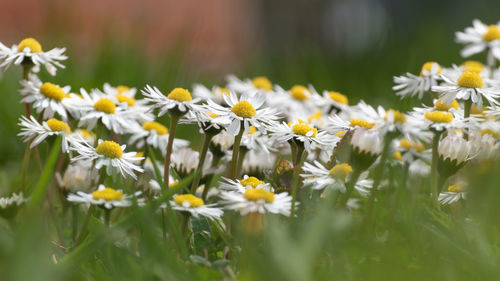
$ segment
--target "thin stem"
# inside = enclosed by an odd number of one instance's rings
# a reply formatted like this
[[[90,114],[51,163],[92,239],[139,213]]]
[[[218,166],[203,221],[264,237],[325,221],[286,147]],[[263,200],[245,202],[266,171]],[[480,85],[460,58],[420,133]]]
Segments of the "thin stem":
[[[203,200],[205,201],[207,197],[208,193],[209,190],[211,186],[211,182],[214,176],[214,174],[209,174],[211,175],[208,175],[206,180],[205,182],[205,186],[203,190],[202,197]],[[214,157],[212,161],[211,167],[215,167],[219,162],[221,158],[218,156],[214,155]]]
[[[204,140],[201,152],[198,166],[196,171],[196,175],[193,181],[191,188],[191,193],[194,194],[197,188],[202,177],[202,171],[205,160],[211,140],[214,135],[212,134],[205,133],[204,138]]]
[[[175,133],[178,122],[180,118],[180,115],[174,114],[170,114],[170,122],[169,135],[167,147],[165,157],[164,176],[164,180],[165,186],[164,184],[165,191],[168,190],[169,186],[169,176],[171,155],[172,151]]]
[[[432,143],[432,153],[431,174],[431,191],[432,195],[431,200],[432,205],[437,209],[439,209],[438,194],[439,191],[438,186],[438,172],[437,168],[438,162],[438,150],[439,140],[441,133],[439,132],[435,132],[434,135]]]
[[[90,218],[93,213],[95,209],[95,205],[91,205],[88,210],[87,215],[85,219],[84,223],[81,230],[80,231],[79,235],[78,235],[74,245],[74,249],[75,248],[78,246],[82,239],[88,225]]]
[[[291,195],[292,197],[292,202],[290,219],[293,221],[295,214],[295,210],[297,195],[297,190],[299,186],[300,182],[299,179],[301,171],[302,166],[307,156],[307,151],[304,151],[304,147],[299,145],[297,151],[297,158],[299,159],[298,164],[294,165],[295,173],[294,178]]]
[[[31,62],[27,62],[29,63],[23,63],[23,80],[28,80],[29,78],[29,74],[33,66],[33,63]],[[30,104],[27,102],[24,103],[26,113],[26,117],[30,118],[31,114],[31,111]]]
[[[76,241],[78,230],[78,206],[75,204],[74,203],[71,207],[72,221],[72,240],[74,244]]]
[[[245,129],[244,128],[243,124],[241,124],[240,130],[238,134],[235,137],[233,146],[231,168],[231,172],[230,179],[235,180],[238,175],[237,176],[238,159],[239,149],[243,133]]]
[[[361,175],[362,170],[358,169],[354,169],[351,175],[349,180],[346,184],[346,191],[342,196],[339,205],[341,207],[345,206],[347,204],[348,200],[350,197],[358,180],[360,175]]]
[[[106,208],[104,211],[104,219],[105,225],[108,229],[110,226],[110,220],[111,214],[111,210]]]
[[[464,101],[464,119],[469,117],[472,105],[472,101],[471,99]],[[468,135],[467,130],[464,134],[464,137],[467,141],[468,139]]]
[[[245,147],[241,147],[240,145],[240,151],[238,157],[238,162],[237,173],[238,175],[241,174],[242,167],[244,160],[245,157],[249,150]]]

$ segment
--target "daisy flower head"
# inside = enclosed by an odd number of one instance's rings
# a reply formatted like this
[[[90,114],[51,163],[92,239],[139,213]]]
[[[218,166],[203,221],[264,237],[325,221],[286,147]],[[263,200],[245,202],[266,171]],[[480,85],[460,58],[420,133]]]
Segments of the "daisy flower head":
[[[401,160],[407,163],[411,163],[417,159],[423,159],[430,160],[430,153],[429,155],[430,150],[426,149],[422,143],[418,141],[413,141],[406,139],[402,139],[396,142],[396,151],[400,153],[401,157]]]
[[[438,148],[438,154],[439,158],[438,165],[438,169],[443,176],[450,176],[454,174],[461,168],[470,160],[475,157],[476,157],[479,152],[480,148],[474,140],[468,140],[464,139],[461,135],[448,135],[441,140],[440,140]]]
[[[131,130],[132,134],[129,140],[129,144],[133,144],[136,143],[136,147],[140,148],[144,147],[145,143],[154,148],[160,149],[164,156],[168,142],[169,134],[168,128],[158,122],[154,121],[147,121],[143,123],[142,122],[142,126],[133,126]],[[189,141],[181,139],[174,139],[173,147],[175,150],[189,145]]]
[[[12,206],[19,206],[27,202],[28,200],[29,199],[25,198],[22,192],[18,193],[20,194],[14,193],[9,197],[0,197],[0,209],[6,209]]]
[[[222,177],[222,181],[219,182],[219,189],[227,191],[236,191],[242,193],[244,193],[246,189],[257,188],[265,189],[266,190],[271,191],[273,190],[270,184],[263,181],[255,177],[246,175],[241,179],[232,180],[224,177]]]
[[[193,99],[189,90],[181,88],[175,88],[166,96],[156,87],[152,87],[148,84],[145,89],[141,91],[143,94],[146,100],[153,103],[152,108],[153,109],[159,108],[158,116],[161,116],[168,112],[182,115],[189,111],[198,109],[198,106],[195,104],[201,99],[197,98]]]
[[[469,122],[470,118],[464,119],[462,113],[458,111],[451,112],[436,110],[432,108],[414,108],[414,110],[408,114],[407,123],[408,126],[417,130],[428,131],[428,130],[435,131],[439,132],[446,131],[450,132],[459,129],[464,129]]]
[[[458,43],[465,45],[461,52],[462,57],[467,57],[487,50],[487,59],[489,65],[493,65],[495,59],[500,60],[500,23],[491,25],[487,25],[476,19],[474,19],[472,27],[467,27],[464,32],[456,32],[455,36]]]
[[[275,140],[280,143],[291,141],[293,141],[299,145],[303,145],[305,149],[309,151],[310,149],[315,148],[319,146],[327,146],[329,147],[335,145],[339,141],[338,137],[329,135],[324,131],[318,131],[318,129],[308,124],[302,120],[298,120],[287,123],[285,122],[281,123],[277,123],[269,127],[271,139]]]
[[[292,120],[308,116],[316,110],[321,103],[322,98],[311,85],[308,89],[308,87],[301,85],[294,85],[288,91],[276,85],[277,94],[267,102],[272,106],[278,108],[280,112],[286,113],[287,120]]]
[[[205,217],[212,220],[218,219],[223,215],[223,211],[219,208],[216,207],[216,204],[210,204],[206,205],[203,199],[191,194],[178,194],[173,196],[173,198],[170,202],[172,209],[183,212],[188,212],[196,218],[200,216]],[[164,202],[161,206],[162,208],[166,208],[167,206]]]
[[[243,173],[255,175],[264,173],[264,174],[272,169],[276,160],[276,154],[266,151],[262,149],[254,149],[246,153],[243,161],[242,168]]]
[[[408,96],[412,97],[417,95],[419,99],[422,99],[425,92],[431,91],[432,87],[438,85],[438,82],[441,80],[440,75],[443,70],[441,66],[436,62],[426,62],[422,67],[419,76],[409,73],[404,76],[394,76],[394,82],[396,85],[392,89],[396,91],[396,95],[400,96],[403,98]]]
[[[54,118],[44,121],[40,124],[32,114],[29,119],[23,115],[20,119],[21,133],[17,134],[23,138],[25,142],[31,141],[30,149],[38,145],[46,139],[51,136],[62,136],[62,152],[69,152],[69,145],[75,139],[71,137],[71,131],[70,127],[66,122],[58,120]]]
[[[138,89],[122,85],[119,85],[115,87],[111,86],[109,83],[105,83],[103,87],[103,91],[102,95],[105,96],[110,97],[117,102],[116,105],[123,108],[128,109],[130,116],[139,122],[143,122],[153,120],[153,115],[149,112],[150,108],[147,100],[143,99],[136,99],[135,97]]]
[[[70,87],[66,86],[62,88],[52,83],[48,82],[43,83],[36,75],[30,73],[28,80],[21,80],[22,89],[20,91],[23,98],[20,102],[27,103],[32,103],[32,107],[36,109],[37,113],[43,113],[42,118],[46,119],[54,117],[56,112],[65,122],[68,118],[68,113],[69,107],[67,103],[69,96]]]
[[[278,118],[274,109],[267,107],[263,107],[266,98],[261,94],[249,95],[245,93],[239,99],[235,94],[230,95],[224,94],[224,101],[230,107],[223,107],[210,100],[207,101],[208,103],[206,107],[207,110],[215,114],[214,121],[224,124],[230,124],[226,127],[227,132],[235,136],[239,134],[241,130],[248,132],[250,132],[250,126],[253,126],[265,134],[265,126],[275,122]]]
[[[56,74],[57,67],[62,68],[66,67],[59,62],[68,58],[64,54],[66,48],[55,48],[48,51],[43,51],[42,46],[35,38],[27,38],[22,40],[19,44],[15,45],[9,48],[0,42],[0,68],[3,72],[13,64],[18,65],[22,64],[35,65],[34,72],[38,72],[40,65],[43,65],[49,73],[53,76]]]
[[[227,88],[228,88],[236,92],[241,94],[246,93],[254,93],[259,92],[264,93],[268,93],[273,91],[273,85],[271,81],[267,77],[263,76],[258,76],[251,79],[247,79],[241,80],[234,75],[230,75],[226,77],[227,83]]]
[[[70,202],[79,203],[83,203],[92,205],[96,205],[102,207],[106,209],[112,209],[116,207],[127,207],[133,204],[134,197],[138,203],[142,202],[143,200],[135,198],[142,193],[140,191],[133,194],[129,195],[124,194],[122,190],[116,190],[110,187],[107,187],[101,184],[97,189],[91,193],[87,193],[80,191],[75,194],[72,193],[67,196],[67,200]]]
[[[182,147],[173,152],[171,158],[171,166],[177,173],[181,178],[183,178],[196,170],[199,164],[200,153],[197,151],[195,151],[189,147]],[[210,168],[213,156],[209,151],[206,156],[205,162],[203,163],[202,172],[204,175],[215,172]]]
[[[220,196],[222,200],[221,203],[226,209],[239,211],[241,215],[246,216],[244,215],[255,213],[265,214],[266,212],[288,216],[290,215],[292,204],[292,197],[285,192],[277,194],[262,188],[251,188],[244,191],[245,192],[225,191],[221,192]]]
[[[228,133],[225,130],[223,131],[213,137],[209,147],[211,152],[216,156],[219,157],[224,157],[233,145],[234,143],[234,136]]]
[[[325,105],[324,106],[325,111],[329,113],[333,111],[338,112],[344,110],[348,107],[349,103],[348,98],[347,96],[339,92],[333,91],[324,90],[322,94],[322,96],[321,103]]]
[[[72,146],[69,149],[78,153],[78,156],[71,158],[72,162],[83,160],[84,161],[91,161],[95,160],[95,168],[99,170],[105,165],[107,174],[110,175],[117,171],[124,177],[128,175],[135,179],[138,179],[134,172],[135,171],[143,173],[143,169],[136,164],[145,157],[138,157],[136,152],[124,152],[126,145],[120,145],[113,141],[108,140],[104,141],[100,139],[98,140],[98,144],[95,148],[81,138],[80,141],[71,142]]]
[[[497,98],[500,97],[500,93],[493,88],[486,88],[482,77],[477,72],[469,71],[464,71],[457,79],[453,79],[444,75],[441,76],[444,82],[441,86],[433,86],[432,90],[440,94],[442,101],[448,105],[452,103],[454,99],[469,100],[480,109],[482,108],[483,98],[487,100],[491,106],[499,106]]]
[[[347,176],[353,172],[353,168],[347,163],[342,163],[334,165],[331,169],[328,169],[316,160],[311,164],[306,162],[302,168],[303,172],[301,175],[304,179],[304,185],[310,185],[312,189],[316,190],[320,190],[326,187],[328,188],[340,190],[341,192],[345,192],[345,183]]]
[[[438,199],[441,204],[445,205],[449,205],[454,203],[460,200],[460,199],[464,199],[465,201],[466,195],[467,193],[462,185],[458,184],[454,184],[447,187],[447,191],[445,192],[440,193]]]
[[[356,128],[352,133],[350,141],[352,149],[351,166],[352,164],[353,169],[358,169],[361,171],[368,169],[375,161],[382,152],[384,144],[384,139],[378,132],[369,130],[365,128]]]
[[[79,161],[71,164],[66,168],[62,176],[58,171],[56,174],[56,179],[58,183],[60,188],[65,192],[69,192],[86,191],[91,185],[92,180],[98,179],[99,176],[97,170],[92,170],[92,163],[89,161]]]
[[[224,101],[224,97],[223,99],[224,94],[231,94],[231,90],[227,88],[223,88],[216,86],[215,86],[210,89],[200,84],[196,84],[193,86],[193,90],[192,92],[193,96],[201,99],[202,101],[210,99],[219,104],[222,104]]]
[[[196,111],[190,111],[186,114],[185,119],[181,120],[180,119],[180,123],[188,124],[192,124],[197,123],[200,128],[200,133],[205,134],[215,135],[219,133],[226,127],[230,124],[228,119],[215,118],[219,116],[218,114],[208,111],[207,108],[202,106]]]

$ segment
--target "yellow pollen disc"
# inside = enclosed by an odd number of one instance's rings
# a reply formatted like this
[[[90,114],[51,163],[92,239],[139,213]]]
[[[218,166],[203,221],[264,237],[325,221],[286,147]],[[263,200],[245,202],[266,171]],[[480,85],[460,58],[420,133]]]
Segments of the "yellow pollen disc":
[[[251,135],[252,135],[257,132],[257,128],[254,126],[250,126],[249,128],[249,132],[246,134]]]
[[[348,104],[348,100],[347,96],[344,95],[338,92],[332,91],[331,91],[328,93],[330,98],[334,101],[339,103],[347,105]]]
[[[489,25],[487,30],[483,35],[483,40],[489,42],[500,39],[500,28],[496,25]]]
[[[392,113],[393,115],[394,123],[398,123],[397,122],[401,123],[405,123],[406,121],[406,117],[399,111],[391,109],[389,109],[386,113],[384,120],[387,120],[389,114]]]
[[[169,93],[167,97],[170,99],[175,100],[179,102],[184,102],[193,100],[192,99],[192,97],[190,93],[187,89],[179,88],[175,88]]]
[[[31,48],[30,49],[30,52],[34,53],[38,53],[42,52],[42,47],[40,43],[35,39],[33,38],[27,38],[23,40],[18,44],[18,51],[21,52],[27,47]]]
[[[465,71],[480,73],[484,70],[484,66],[481,62],[470,60],[466,61],[461,65],[465,68]]]
[[[369,129],[373,128],[376,124],[366,121],[367,120],[352,118],[354,119],[350,119],[350,126],[353,127],[357,126],[359,127],[363,127]]]
[[[176,180],[170,183],[169,184],[169,188],[176,186],[179,182],[180,181]]]
[[[464,71],[461,76],[457,79],[457,84],[459,87],[466,88],[483,88],[484,84],[482,79],[479,74],[475,72],[465,71]]]
[[[494,131],[490,129],[482,129],[484,130],[480,130],[481,135],[485,135],[488,134],[496,138],[497,137],[499,136],[499,133]]]
[[[105,156],[109,158],[121,158],[123,154],[123,152],[119,144],[113,141],[103,141],[97,146],[96,151],[97,153]]]
[[[447,111],[452,108],[457,109],[455,110],[459,109],[459,105],[457,101],[455,100],[454,99],[450,105],[448,105],[444,102],[443,102],[441,98],[435,102],[434,107],[436,110],[443,111]]]
[[[353,171],[352,167],[348,164],[346,163],[342,163],[334,166],[329,172],[329,173],[332,177],[340,179],[344,181],[348,174],[352,173]]]
[[[292,132],[298,135],[307,136],[307,134],[312,131],[312,135],[309,136],[310,137],[316,137],[317,133],[318,133],[317,129],[308,125],[304,123],[299,123],[292,126]]]
[[[164,135],[168,134],[168,129],[163,125],[157,122],[151,121],[146,121],[148,122],[144,122],[142,126],[144,130],[150,131],[155,130],[158,135]]]
[[[71,131],[69,125],[65,122],[53,118],[46,121],[46,122],[50,129],[55,132],[60,131],[64,132],[69,135]]]
[[[182,195],[177,195],[173,197],[174,202],[180,206],[184,206],[182,205],[186,202],[189,203],[189,207],[191,207],[195,208],[204,205],[204,201],[202,199],[195,196],[191,194],[180,194]]]
[[[140,151],[136,152],[135,158],[136,157],[143,157],[144,156],[144,152]]]
[[[115,104],[111,99],[105,98],[101,98],[94,104],[94,108],[99,111],[106,113],[111,114],[115,113],[116,109],[116,105]]]
[[[244,196],[247,200],[254,201],[264,200],[267,203],[271,203],[273,202],[275,198],[274,193],[260,188],[255,188],[253,189],[246,189],[244,195]]]
[[[49,82],[44,82],[40,88],[40,93],[47,97],[55,100],[60,101],[67,97],[67,94],[58,86],[54,84]]]
[[[121,94],[114,95],[120,103],[125,102],[130,106],[133,107],[135,104],[135,99]]]
[[[403,161],[401,153],[398,151],[393,154],[393,159],[400,161]]]
[[[435,62],[426,62],[422,67],[420,74],[420,76],[424,76],[424,70],[428,72],[431,72],[433,66],[436,64],[438,65],[438,69],[437,73],[441,73],[442,71],[442,69],[440,65]]]
[[[83,182],[84,180],[84,178],[79,177],[75,177],[75,181],[79,183]]]
[[[120,85],[116,87],[116,91],[121,94],[122,93],[129,91],[131,88],[127,86]]]
[[[471,113],[470,111],[471,114],[477,114],[475,115],[479,114],[484,115],[484,106],[480,111],[479,108],[475,105],[473,105],[471,109]]]
[[[345,135],[346,131],[344,130],[337,132],[336,135],[337,137],[341,138]]]
[[[418,151],[418,152],[422,152],[426,149],[425,148],[422,144],[419,143],[411,142],[405,139],[402,139],[400,142],[400,146],[406,149],[407,150],[414,149]]]
[[[258,188],[256,187],[260,185],[265,185],[265,182],[260,180],[257,178],[252,176],[242,180],[240,180],[240,184],[241,184],[244,186],[250,186],[254,188]]]
[[[435,123],[449,123],[453,121],[453,116],[451,113],[439,111],[436,111],[432,112],[426,112],[424,115],[425,118]]]
[[[294,99],[302,101],[307,100],[309,99],[309,95],[310,91],[306,87],[299,85],[295,85],[290,89],[290,93],[291,95]]]
[[[94,135],[94,133],[88,130],[84,129],[78,129],[78,130],[81,134],[83,138],[88,138]]]
[[[450,187],[449,185],[447,189],[448,191],[449,192],[454,192],[456,193],[461,192],[461,187],[458,185],[450,185]]]
[[[252,83],[256,88],[268,91],[271,91],[273,86],[272,85],[271,81],[266,77],[262,76],[259,76],[252,79]]]
[[[308,117],[307,120],[309,123],[313,121],[314,120],[320,121],[322,120],[322,116],[323,112],[322,110],[316,110],[313,114]]]
[[[106,201],[118,201],[123,200],[123,193],[121,192],[108,187],[106,187],[106,188],[92,192],[92,198],[96,200],[103,199]]]
[[[255,109],[250,102],[246,101],[240,101],[231,108],[231,111],[237,115],[238,116],[244,118],[250,118],[256,115],[256,111]]]

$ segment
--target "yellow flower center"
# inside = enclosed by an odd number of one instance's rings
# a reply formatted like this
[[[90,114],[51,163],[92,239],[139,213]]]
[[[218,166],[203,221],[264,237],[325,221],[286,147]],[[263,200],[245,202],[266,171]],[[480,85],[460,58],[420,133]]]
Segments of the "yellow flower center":
[[[322,120],[322,116],[323,112],[322,110],[316,110],[313,114],[308,117],[307,120],[309,123],[313,121],[314,120],[320,121]]]
[[[114,96],[117,98],[117,99],[119,103],[126,102],[129,106],[133,107],[135,104],[135,99],[122,94],[118,94]]]
[[[337,132],[336,135],[337,137],[341,138],[345,135],[346,131],[344,130]]]
[[[405,139],[402,139],[400,142],[400,146],[406,149],[407,150],[414,149],[418,151],[418,152],[422,152],[426,149],[425,148],[422,144],[419,143],[411,142]]]
[[[92,192],[92,198],[96,200],[103,199],[106,201],[118,201],[123,200],[123,193],[119,191],[113,189],[109,187],[106,187],[106,188]]]
[[[403,161],[401,153],[398,151],[396,151],[393,155],[393,159],[400,161]]]
[[[67,97],[67,94],[58,86],[54,84],[49,82],[44,82],[40,88],[40,93],[49,98],[55,100],[60,101]]]
[[[230,90],[226,88],[219,88],[219,91],[221,95],[222,97],[224,94],[230,96]]]
[[[250,118],[256,115],[256,111],[255,109],[250,102],[246,101],[240,101],[231,108],[231,111],[237,115],[238,116],[244,118]]]
[[[439,111],[436,111],[432,112],[426,112],[424,115],[425,118],[435,123],[449,123],[453,121],[453,116],[451,113]]]
[[[447,187],[448,192],[453,192],[457,193],[461,192],[461,188],[460,186],[455,184],[456,185],[452,185],[448,186],[448,189]]]
[[[347,96],[344,95],[338,92],[332,91],[331,91],[328,93],[330,98],[334,101],[339,103],[347,105],[348,104],[348,100]]]
[[[457,79],[457,84],[459,87],[466,88],[483,88],[484,84],[482,79],[479,74],[475,72],[465,71],[464,71],[461,76]]]
[[[192,99],[192,97],[190,93],[187,89],[179,88],[175,88],[169,93],[167,97],[170,99],[175,100],[179,102],[184,102],[193,100]]]
[[[170,183],[169,184],[169,188],[176,186],[176,185],[180,183],[178,182],[180,181],[176,180]]]
[[[471,109],[471,112],[469,113],[478,115],[479,114],[484,115],[484,108],[483,106],[481,110],[479,110],[479,108],[475,105],[473,105]]]
[[[388,115],[392,113],[393,117],[394,123],[398,123],[397,122],[401,123],[401,124],[406,122],[406,118],[403,113],[402,113],[399,111],[391,109],[389,109],[386,113],[384,117],[384,120],[387,120],[388,116]]]
[[[302,101],[307,100],[309,99],[309,95],[310,91],[305,87],[300,85],[295,85],[290,89],[290,93],[291,95],[294,99]]]
[[[116,105],[115,104],[111,99],[105,98],[101,98],[94,104],[94,108],[99,111],[109,114],[111,114],[115,113],[116,109]]]
[[[179,195],[175,195],[173,199],[176,204],[180,206],[184,206],[183,204],[187,202],[188,204],[189,202],[189,207],[191,207],[196,208],[204,205],[204,201],[202,199],[195,196],[191,194],[183,194]]]
[[[435,62],[425,62],[421,69],[420,76],[424,76],[424,71],[431,72],[433,66],[436,64],[438,65],[438,70],[437,72],[438,74],[442,72],[442,69],[440,65]]]
[[[257,132],[257,128],[254,126],[250,126],[249,128],[249,132],[246,134],[251,135],[252,135]]]
[[[490,129],[483,129],[481,130],[480,131],[481,135],[485,135],[488,134],[494,137],[498,137],[499,135],[499,133],[494,131]]]
[[[136,152],[135,158],[136,157],[143,157],[144,156],[144,152],[143,151],[140,151]]]
[[[94,133],[88,130],[84,129],[78,129],[78,130],[82,136],[84,138],[88,138],[94,135]]]
[[[61,131],[64,132],[69,135],[71,131],[69,125],[65,122],[53,118],[46,121],[47,124],[51,130],[57,132]]]
[[[272,84],[270,80],[266,77],[262,76],[259,76],[252,79],[252,83],[256,88],[268,91],[271,91],[272,89]]]
[[[342,163],[334,166],[329,172],[329,173],[332,177],[340,179],[344,181],[348,174],[352,173],[353,171],[352,167],[348,164],[346,163]]]
[[[262,200],[266,202],[267,203],[272,203],[274,200],[274,193],[260,188],[255,188],[251,189],[246,189],[244,195],[244,196],[247,200],[254,201],[258,201]]]
[[[116,87],[116,91],[121,94],[122,93],[129,91],[131,88],[127,86],[120,85]]]
[[[168,134],[168,129],[163,125],[157,122],[151,121],[146,121],[148,122],[144,122],[142,126],[144,130],[151,131],[153,130],[156,131],[157,135],[164,135]]]
[[[357,127],[355,126],[362,127],[369,129],[373,128],[376,124],[366,121],[367,120],[352,118],[354,119],[350,119],[350,126],[353,127]]]
[[[457,101],[455,100],[454,99],[450,105],[448,105],[444,102],[443,102],[441,98],[439,99],[438,99],[434,105],[434,107],[436,110],[443,111],[447,111],[452,108],[457,109],[455,110],[459,109],[459,105]]]
[[[304,123],[300,123],[293,125],[292,128],[293,133],[298,134],[296,135],[308,136],[308,135],[308,133],[312,131],[312,134],[308,137],[316,137],[317,133],[318,133],[317,129],[308,125]]]
[[[240,180],[240,184],[241,184],[244,186],[250,186],[254,188],[258,188],[256,187],[260,185],[265,185],[265,182],[260,180],[257,178],[252,176],[242,180]]]
[[[480,73],[484,70],[484,66],[481,62],[470,60],[466,61],[461,65],[465,68],[465,71]]]
[[[121,158],[123,154],[123,152],[119,144],[113,141],[103,141],[97,146],[96,151],[97,153],[105,156],[109,158]]]
[[[496,25],[489,25],[487,30],[483,35],[483,39],[488,42],[489,42],[500,39],[500,28]]]
[[[30,49],[30,52],[34,53],[38,53],[42,52],[42,47],[40,43],[35,39],[33,38],[27,38],[23,40],[18,44],[18,51],[21,52],[27,47],[31,48]]]

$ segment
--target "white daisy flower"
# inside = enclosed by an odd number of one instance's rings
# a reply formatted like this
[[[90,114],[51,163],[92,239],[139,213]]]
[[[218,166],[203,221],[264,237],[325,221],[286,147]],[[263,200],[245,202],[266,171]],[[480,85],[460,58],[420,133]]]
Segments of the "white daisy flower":
[[[268,153],[269,153],[269,147],[271,147],[271,143],[269,138],[268,136],[263,134],[259,131],[253,126],[250,126],[250,131],[243,134],[241,142],[241,147],[249,150],[253,150],[260,149]]]
[[[274,193],[261,188],[252,188],[250,189],[246,189],[244,193],[231,191],[225,191],[221,192],[220,196],[222,200],[221,203],[226,209],[239,211],[241,215],[246,215],[252,213],[256,213],[265,214],[266,212],[288,216],[290,215],[292,204],[292,197],[285,192],[277,194]]]
[[[206,205],[202,199],[191,194],[180,194],[172,196],[174,198],[170,202],[172,209],[179,211],[188,212],[196,218],[200,216],[205,217],[212,220],[218,219],[223,215],[223,211],[219,208],[215,207],[217,204],[210,204]],[[167,204],[163,203],[161,206],[162,208],[166,208]]]
[[[224,94],[230,94],[231,91],[228,89],[215,86],[210,89],[209,89],[203,85],[199,84],[195,84],[193,87],[193,91],[192,92],[193,96],[199,98],[203,101],[210,99],[214,101],[219,104],[222,104],[224,101],[224,97],[223,99]]]
[[[58,183],[61,188],[65,191],[77,192],[78,191],[86,191],[91,185],[92,181],[96,181],[99,176],[97,170],[91,170],[93,164],[89,161],[79,161],[71,164],[66,168],[63,175],[58,172],[57,171],[55,175]]]
[[[195,151],[188,147],[182,147],[174,151],[171,156],[171,166],[179,175],[182,178],[195,171],[199,164],[200,153],[197,151]],[[202,168],[202,174],[205,175],[213,173],[218,169],[211,169],[211,164],[213,156],[211,152],[207,152],[206,158]]]
[[[270,126],[268,129],[270,132],[271,139],[281,143],[287,142],[291,140],[298,142],[304,145],[304,148],[309,151],[310,150],[317,147],[332,147],[341,139],[336,136],[330,135],[323,131],[318,132],[317,128],[313,127],[301,120],[293,121],[288,124],[284,122],[280,124],[281,123],[276,123]]]
[[[354,149],[361,153],[366,153],[372,155],[378,155],[382,153],[383,147],[383,139],[379,133],[372,131],[368,130],[365,128],[358,128],[354,130],[351,139],[351,144]]]
[[[18,65],[31,62],[36,67],[33,71],[38,72],[40,65],[44,65],[46,69],[53,77],[56,73],[57,67],[62,68],[66,67],[59,62],[68,58],[64,54],[66,48],[55,48],[48,51],[44,52],[40,43],[33,38],[26,38],[17,45],[13,45],[10,49],[1,43],[0,44],[0,68],[3,72],[12,64]]]
[[[32,141],[30,147],[31,148],[35,147],[42,142],[47,138],[51,136],[62,136],[62,152],[69,152],[69,144],[75,139],[70,136],[71,131],[70,127],[67,123],[53,118],[45,121],[41,124],[31,115],[29,120],[27,117],[23,116],[20,119],[21,133],[17,134],[23,138],[25,142]]]
[[[131,88],[127,86],[120,85],[115,87],[111,86],[109,83],[105,83],[103,87],[104,92],[102,94],[112,98],[112,100],[117,101],[117,106],[122,107],[129,110],[129,112],[133,113],[131,117],[137,121],[142,123],[146,121],[153,120],[154,117],[152,113],[150,113],[150,107],[147,103],[147,100],[141,99],[136,99],[135,96],[137,92],[137,88]]]
[[[258,172],[264,172],[268,171],[272,169],[276,160],[276,154],[267,152],[258,148],[257,150],[251,150],[245,154],[245,157],[242,164],[242,172],[245,174],[254,174]]]
[[[464,32],[456,32],[456,42],[466,45],[464,49],[462,49],[461,54],[464,58],[487,50],[488,54],[487,55],[488,65],[494,65],[494,59],[500,60],[500,22],[495,25],[486,25],[479,20],[475,19],[472,27],[467,27]]]
[[[202,106],[199,110],[193,111],[188,111],[183,120],[179,120],[181,124],[192,124],[196,123],[200,128],[200,133],[203,134],[207,133],[213,135],[219,133],[222,129],[226,127],[230,124],[230,120],[225,118],[221,119],[222,118],[216,118],[218,114],[208,111],[207,108]]]
[[[69,194],[67,198],[68,202],[82,203],[101,206],[107,209],[111,209],[115,207],[127,207],[132,205],[133,203],[132,199],[135,197],[138,203],[143,202],[143,199],[137,199],[136,197],[142,193],[140,191],[135,193],[132,195],[127,195],[122,192],[122,190],[116,190],[112,188],[100,184],[97,190],[96,190],[91,193],[87,193],[80,191],[75,194]]]
[[[314,161],[313,164],[308,163],[304,163],[301,176],[304,178],[303,182],[306,187],[310,185],[313,190],[320,190],[326,187],[344,192],[345,190],[345,182],[347,177],[353,170],[351,166],[346,163],[336,164],[332,169],[328,169],[321,164],[317,161]]]
[[[229,107],[223,107],[210,100],[206,101],[208,102],[206,109],[210,112],[218,115],[214,117],[214,119],[224,124],[230,124],[226,129],[228,133],[236,136],[240,131],[241,125],[247,133],[250,131],[250,126],[253,126],[265,134],[265,126],[277,120],[275,110],[267,107],[261,108],[266,98],[261,94],[256,94],[251,96],[244,94],[238,99],[235,94],[230,95],[224,94],[224,100]]]
[[[272,92],[273,88],[273,84],[267,77],[263,76],[259,76],[252,79],[248,79],[242,80],[238,79],[235,75],[229,75],[226,79],[228,83],[226,87],[236,92],[241,94],[248,93],[248,94],[257,92],[268,93]]]
[[[483,102],[483,97],[488,101],[490,105],[495,106],[500,105],[496,99],[500,97],[500,93],[496,89],[490,88],[484,88],[485,85],[482,78],[477,72],[467,71],[461,74],[461,76],[456,79],[452,79],[443,75],[442,76],[444,83],[439,86],[433,86],[432,90],[439,93],[442,101],[448,105],[452,103],[454,99],[466,100],[470,100],[481,110]]]
[[[109,175],[118,170],[122,176],[130,175],[132,178],[137,179],[134,171],[143,172],[142,168],[135,164],[145,157],[137,157],[137,152],[132,152],[124,153],[126,145],[121,146],[117,143],[113,141],[108,141],[98,140],[98,144],[95,148],[81,138],[81,141],[73,142],[72,141],[70,149],[78,153],[79,155],[71,159],[72,162],[83,160],[84,161],[91,161],[95,160],[95,168],[99,170],[105,165],[107,174]]]
[[[437,110],[427,109],[414,108],[414,111],[410,112],[407,117],[407,126],[422,130],[423,131],[431,129],[437,131],[445,131],[452,132],[456,130],[461,130],[466,129],[469,124],[470,126],[470,118],[464,119],[460,111],[449,112]]]
[[[223,177],[222,176],[222,181],[219,182],[219,189],[227,191],[237,191],[241,193],[244,193],[246,189],[255,188],[261,188],[270,191],[274,191],[270,184],[260,180],[255,177],[246,175],[240,180],[233,180]]]
[[[24,197],[23,193],[21,192],[18,194],[14,193],[9,197],[0,197],[0,209],[5,209],[10,207],[14,205],[19,206],[29,201],[28,200],[28,199]]]
[[[341,111],[345,110],[348,106],[348,97],[345,95],[335,91],[330,91],[324,90],[322,94],[321,104],[323,105],[323,108],[325,112],[330,113],[335,110],[335,112]]]
[[[435,62],[426,62],[422,67],[419,77],[410,73],[406,73],[406,76],[395,76],[394,81],[397,85],[393,86],[392,90],[397,91],[396,95],[400,96],[403,98],[408,96],[412,97],[417,95],[419,99],[422,99],[424,93],[431,91],[432,87],[438,85],[438,83],[441,79],[440,74],[443,70],[439,64]]]
[[[31,103],[38,113],[43,113],[42,118],[44,119],[53,118],[56,112],[65,122],[68,118],[67,112],[69,109],[67,102],[70,96],[69,92],[72,87],[66,86],[62,88],[52,83],[48,82],[42,83],[40,79],[34,74],[30,74],[28,80],[21,80],[22,89],[19,91],[23,96],[22,103]]]
[[[440,203],[444,205],[448,204],[449,205],[458,201],[461,199],[465,199],[466,197],[467,192],[459,185],[456,184],[448,186],[447,191],[445,192],[440,193],[438,199]]]
[[[163,125],[157,122],[153,121],[146,121],[140,126],[135,126],[131,128],[132,135],[129,140],[129,144],[133,144],[136,143],[136,148],[142,148],[146,142],[150,146],[161,150],[162,154],[164,155],[168,143],[169,133],[168,129]],[[174,139],[173,148],[175,150],[189,145],[189,141],[181,139]]]
[[[446,168],[460,169],[466,162],[475,157],[479,153],[480,147],[477,145],[476,140],[468,140],[464,139],[461,135],[448,135],[439,141],[438,152],[440,164],[442,163],[441,167]]]
[[[316,92],[312,86],[308,88],[301,85],[294,85],[289,91],[285,90],[279,86],[276,86],[276,94],[272,98],[267,100],[270,107],[277,108],[281,113],[286,114],[287,120],[292,120],[306,117],[310,115],[321,105],[322,97]]]
[[[198,106],[195,104],[201,99],[197,98],[193,99],[189,91],[185,89],[179,88],[174,89],[166,96],[156,87],[152,87],[148,84],[145,89],[141,91],[144,95],[145,99],[153,103],[152,109],[160,108],[158,116],[162,116],[167,112],[174,110],[176,110],[183,114],[191,110],[197,110]]]

